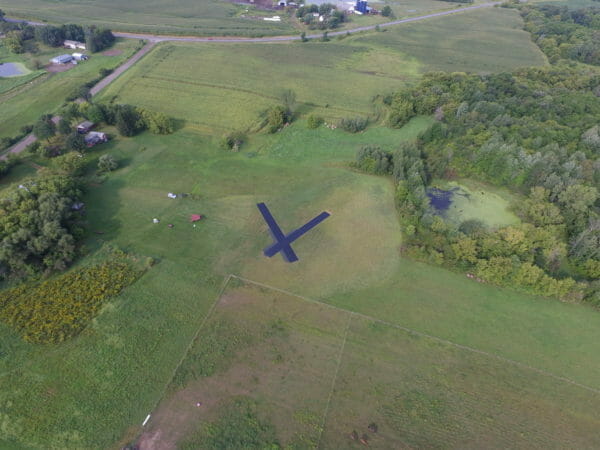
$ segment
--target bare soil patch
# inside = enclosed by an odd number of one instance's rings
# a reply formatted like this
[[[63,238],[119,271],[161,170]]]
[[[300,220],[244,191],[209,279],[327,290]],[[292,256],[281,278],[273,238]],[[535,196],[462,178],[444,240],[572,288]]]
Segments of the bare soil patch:
[[[116,49],[112,49],[103,52],[102,55],[107,56],[117,56],[122,54],[123,52],[122,50]]]
[[[52,73],[56,73],[65,72],[75,67],[75,65],[73,64],[50,64],[45,68],[48,72]]]

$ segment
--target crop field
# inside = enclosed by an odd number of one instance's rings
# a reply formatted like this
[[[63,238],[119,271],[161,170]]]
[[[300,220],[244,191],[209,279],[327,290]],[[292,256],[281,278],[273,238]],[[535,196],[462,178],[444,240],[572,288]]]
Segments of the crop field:
[[[121,30],[170,34],[237,35],[279,35],[294,32],[293,28],[285,22],[275,23],[262,20],[263,12],[247,6],[218,0],[173,0],[167,5],[163,2],[149,2],[142,0],[134,0],[124,3],[119,0],[105,0],[90,2],[71,1],[50,3],[39,0],[8,0],[2,4],[7,14],[19,17],[41,19],[49,22],[91,24],[107,26],[114,30]],[[245,9],[250,9],[249,13],[245,13]]]
[[[237,44],[162,44],[101,94],[103,99],[135,103],[162,111],[186,122],[189,126],[202,132],[219,134],[232,129],[244,130],[252,128],[265,110],[276,102],[282,89],[291,89],[296,93],[300,113],[317,113],[330,120],[356,115],[378,117],[372,99],[417,80],[421,73],[430,70],[441,70],[487,72],[527,65],[544,63],[543,55],[531,43],[527,34],[513,31],[520,26],[520,19],[514,11],[488,10],[396,27],[385,32],[348,37],[340,41],[257,45]],[[422,36],[432,34],[443,41],[442,50],[436,48],[441,44],[432,42],[430,48],[418,48],[431,40]],[[478,43],[474,52],[472,43],[475,39]],[[518,47],[508,54],[506,48]],[[441,37],[446,32],[452,37]],[[467,50],[466,41],[471,43]]]
[[[132,31],[163,34],[260,36],[293,34],[298,31],[285,19],[280,23],[263,21],[264,16],[281,15],[281,11],[260,10],[252,6],[219,0],[171,0],[166,8],[164,2],[149,2],[142,0],[132,0],[125,3],[118,0],[103,0],[92,2],[80,2],[73,0],[49,3],[42,0],[5,0],[2,5],[7,15],[58,23],[74,23],[103,25],[115,30]],[[434,11],[457,7],[456,3],[451,3],[434,0],[410,0],[402,2],[394,2],[390,3],[398,17],[423,14]],[[352,27],[383,21],[382,17],[352,17]]]
[[[31,124],[43,114],[51,113],[64,103],[65,99],[74,89],[99,76],[99,70],[103,68],[115,68],[134,53],[139,43],[134,40],[119,40],[113,48],[122,51],[120,55],[108,56],[101,53],[91,55],[89,60],[64,72],[43,75],[30,83],[0,94],[0,138],[16,135],[23,125]],[[45,65],[50,57],[49,53],[54,56],[64,53],[64,49],[57,48],[50,51],[45,51],[39,58]],[[0,90],[4,81],[0,81]]]
[[[256,418],[274,429],[273,434],[284,448],[360,448],[361,444],[350,437],[354,430],[373,448],[503,448],[507,447],[592,448],[600,445],[600,438],[596,432],[600,424],[595,410],[600,404],[600,396],[568,383],[508,362],[402,329],[388,323],[335,308],[232,277],[176,373],[168,395],[155,411],[140,441],[142,448],[209,448],[224,409],[231,402],[243,398],[255,406]],[[232,436],[247,434],[244,424],[229,420],[229,430],[218,429],[220,433]],[[367,429],[370,423],[377,424],[377,432]]]

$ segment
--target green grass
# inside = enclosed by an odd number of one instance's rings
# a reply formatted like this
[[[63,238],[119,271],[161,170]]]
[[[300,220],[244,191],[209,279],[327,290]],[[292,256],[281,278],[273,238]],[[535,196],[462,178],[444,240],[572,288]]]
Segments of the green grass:
[[[232,278],[180,367],[189,373],[197,372],[178,388],[174,388],[159,406],[141,439],[142,445],[153,439],[159,445],[187,442],[192,435],[195,448],[206,448],[211,439],[211,423],[230,435],[240,434],[247,426],[236,417],[228,417],[229,429],[222,422],[222,409],[241,396],[254,405],[254,420],[270,426],[283,448],[360,448],[361,444],[350,439],[351,431],[369,435],[369,448],[452,447],[500,448],[537,446],[547,448],[591,448],[600,444],[596,431],[600,423],[596,413],[600,400],[587,390],[520,366],[427,337],[417,335],[365,316],[360,316],[266,288],[244,283]],[[377,423],[377,434],[367,430],[370,423]]]
[[[420,62],[422,71],[433,70],[484,73],[507,71],[520,67],[542,65],[546,63],[545,56],[531,40],[529,34],[522,30],[522,20],[517,11],[500,8],[490,8],[412,23],[396,27],[390,27],[388,31],[381,33],[373,33],[361,40],[364,45],[372,45],[379,51],[401,51]]]
[[[277,102],[281,89],[288,88],[296,92],[300,114],[315,113],[334,121],[346,116],[359,115],[377,117],[379,112],[373,107],[372,99],[415,81],[422,72],[432,70],[491,72],[527,65],[544,63],[544,58],[525,32],[520,31],[521,20],[515,11],[495,9],[478,12],[471,12],[393,28],[385,32],[367,34],[324,43],[317,42],[249,45],[245,44],[162,44],[142,61],[104,91],[101,98],[134,103],[154,109],[159,109],[176,118],[185,120],[187,125],[202,132],[220,134],[228,130],[252,128],[266,109]]]
[[[149,2],[142,0],[131,0],[125,4],[118,0],[103,0],[82,3],[72,0],[51,3],[41,0],[5,0],[3,7],[7,15],[44,20],[50,22],[92,24],[107,26],[115,30],[120,30],[167,34],[181,34],[259,36],[293,34],[298,32],[282,11],[263,11],[255,8],[251,5],[239,5],[217,0],[179,0],[165,5],[159,2]],[[433,11],[457,7],[457,4],[431,0],[410,0],[402,2],[390,2],[398,17],[423,14]],[[383,17],[352,17],[350,27],[385,21]],[[281,23],[265,22],[262,17],[277,14],[285,18]],[[374,6],[382,6],[383,2]]]
[[[401,140],[414,139],[432,120],[418,117],[401,130],[373,126],[355,135],[324,127],[308,130],[303,116],[316,111],[331,120],[344,115],[377,114],[370,97],[415,80],[420,72],[437,64],[431,56],[405,57],[401,39],[384,43],[395,35],[390,30],[321,44],[222,45],[162,45],[102,94],[163,111],[188,122],[173,135],[114,139],[89,151],[90,168],[105,153],[115,156],[121,165],[103,184],[88,184],[85,199],[89,226],[84,249],[86,262],[107,242],[140,256],[152,256],[158,264],[110,303],[79,337],[61,345],[45,347],[26,344],[11,330],[0,323],[0,441],[36,448],[118,448],[135,438],[146,415],[152,412],[201,323],[220,293],[223,279],[233,273],[343,308],[534,366],[597,389],[600,385],[600,315],[583,306],[528,296],[469,280],[464,276],[401,257],[402,235],[394,207],[394,187],[390,179],[357,173],[347,168],[361,145],[374,144],[393,151]],[[548,378],[423,338],[409,337],[389,326],[373,330],[360,319],[352,320],[339,374],[342,389],[335,390],[322,439],[336,448],[349,447],[348,432],[366,426],[359,412],[377,418],[383,438],[425,447],[444,440],[461,444],[474,435],[481,447],[508,445],[502,432],[527,446],[595,447],[598,443],[591,431],[599,398]],[[311,403],[295,412],[284,408],[271,422],[280,430],[283,422],[295,424],[281,439],[305,438],[312,443],[332,380],[331,365],[339,345],[339,316],[307,312],[305,303],[287,299],[291,307],[277,313],[293,319],[296,341],[276,340],[282,351],[270,354],[269,365],[290,355],[320,350],[308,361],[328,374],[307,372],[295,366],[292,386],[264,370],[258,362],[251,367],[279,389],[279,398],[264,386],[257,407],[262,415],[280,398]],[[286,87],[297,91],[300,120],[274,135],[251,134],[239,153],[221,151],[217,142],[224,130],[253,126],[259,113]],[[301,261],[286,265],[279,256],[265,259],[261,250],[272,241],[255,204],[265,201],[284,230],[289,231],[325,209],[333,215],[293,245]],[[491,49],[485,58],[475,53],[469,67],[476,71],[488,71],[495,58],[516,66],[530,42],[517,32],[525,50],[496,44],[506,38],[479,30],[477,45]],[[440,66],[459,68],[468,47],[439,52]],[[227,378],[214,401],[248,383],[244,378]],[[215,360],[219,372],[235,366],[237,359]],[[16,182],[30,170],[21,166],[5,180]],[[264,320],[269,313],[247,308],[248,318]],[[206,217],[194,229],[187,219],[194,212]],[[494,18],[514,21],[516,16],[493,10]],[[167,192],[195,194],[178,200],[167,199]],[[181,406],[200,412],[182,392]],[[55,109],[63,95],[53,100],[49,90],[46,106]],[[205,419],[218,422],[221,408]],[[482,429],[491,430],[490,441],[484,443]],[[377,392],[367,378],[378,375]],[[430,27],[459,16],[422,24]],[[227,354],[227,344],[210,347]],[[173,444],[195,430],[191,425]],[[273,289],[255,299],[273,298]],[[344,396],[344,386],[358,395]],[[208,327],[216,337],[224,330]],[[314,339],[334,330],[329,339]],[[327,322],[315,327],[315,319]]]
[[[134,40],[119,40],[113,48],[123,50],[122,54],[115,56],[105,56],[100,53],[92,55],[88,61],[84,62],[65,72],[53,74],[47,77],[39,78],[27,86],[0,95],[0,102],[2,106],[0,110],[0,138],[17,135],[23,125],[31,124],[43,114],[51,113],[64,103],[65,99],[74,89],[99,76],[99,70],[103,68],[114,68],[130,56],[138,46],[138,42]],[[53,55],[61,54],[61,49],[53,49]]]
[[[217,45],[211,44],[163,44],[102,93],[102,98],[135,103],[155,109],[159,109],[179,119],[185,119],[188,125],[202,131],[221,133],[228,129],[247,129],[258,123],[260,113],[276,103],[282,90],[286,88],[295,90],[301,113],[315,112],[332,119],[357,114],[368,115],[373,113],[372,97],[400,86],[417,75],[417,64],[399,53],[377,54],[367,47],[341,41],[333,43],[262,44],[258,45],[236,44]],[[377,65],[377,72],[371,72]]]
[[[119,0],[104,0],[82,3],[73,0],[49,3],[42,0],[7,0],[2,6],[8,16],[41,19],[49,22],[62,23],[96,24],[119,30],[171,34],[234,35],[250,36],[291,34],[295,31],[287,22],[275,23],[262,20],[263,12],[255,10],[251,5],[237,5],[227,2],[215,0],[180,0],[166,4],[159,2],[149,2],[142,0],[132,0],[125,3]],[[248,7],[249,13],[244,12]]]

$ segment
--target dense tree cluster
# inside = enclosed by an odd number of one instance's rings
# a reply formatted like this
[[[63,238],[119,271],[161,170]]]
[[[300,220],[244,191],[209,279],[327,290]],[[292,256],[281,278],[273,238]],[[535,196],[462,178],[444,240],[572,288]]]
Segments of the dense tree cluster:
[[[574,10],[567,7],[547,4],[536,6],[528,5],[520,7],[522,16],[525,21],[525,29],[531,33],[534,40],[553,63],[561,58],[575,60],[589,64],[600,65],[600,7],[583,8]]]
[[[34,179],[25,180],[18,186],[14,186],[4,194],[0,201],[0,276],[4,278],[23,277],[42,272],[49,272],[65,269],[75,256],[76,249],[75,245],[77,237],[81,231],[78,221],[80,214],[73,210],[73,205],[78,202],[81,195],[78,179],[68,174],[47,173]]]
[[[322,30],[339,28],[340,24],[346,21],[346,17],[344,13],[338,10],[335,5],[328,3],[324,3],[319,5],[312,4],[299,7],[296,11],[296,17],[311,29],[318,29]]]
[[[7,22],[0,18],[0,34],[6,35],[3,41],[5,46],[11,51],[15,53],[22,53],[26,51],[35,52],[36,48],[35,43],[38,42],[53,47],[57,47],[62,46],[65,40],[69,40],[85,42],[88,52],[97,52],[111,46],[114,42],[115,38],[111,31],[107,29],[100,29],[94,26],[85,27],[75,24],[66,24],[59,27],[50,25],[35,27],[29,25],[25,22]]]
[[[584,286],[576,281],[592,281],[600,277],[600,161],[599,157],[600,77],[593,71],[552,67],[524,69],[516,72],[482,76],[459,73],[428,73],[416,87],[397,92],[384,99],[389,108],[389,124],[400,127],[417,114],[433,114],[437,120],[414,144],[407,144],[392,155],[375,148],[366,148],[359,151],[357,165],[370,172],[393,174],[397,182],[397,201],[406,229],[415,247],[432,259],[457,265],[473,271],[488,281],[519,286],[531,292],[573,298],[582,297]],[[425,189],[430,179],[458,175],[476,178],[515,190],[527,198],[514,207],[523,224],[497,230],[487,230],[482,224],[468,223],[455,226],[435,215],[429,207]],[[590,283],[585,294],[591,302],[594,297],[594,283]]]

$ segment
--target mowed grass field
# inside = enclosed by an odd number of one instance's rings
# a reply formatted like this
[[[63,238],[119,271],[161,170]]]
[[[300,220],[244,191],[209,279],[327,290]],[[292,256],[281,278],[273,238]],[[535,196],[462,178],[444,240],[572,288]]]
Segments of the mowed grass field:
[[[99,53],[91,55],[90,59],[64,72],[45,75],[35,80],[31,84],[25,85],[4,93],[0,93],[0,138],[13,136],[17,134],[23,125],[32,124],[42,115],[52,113],[65,102],[65,98],[75,89],[87,82],[98,77],[101,68],[113,69],[133,54],[139,45],[139,41],[119,39],[112,48],[123,52],[119,55],[109,56]],[[52,51],[46,50],[39,58],[45,65],[52,55],[59,55],[65,53],[64,49],[57,48]]]
[[[115,448],[135,438],[146,415],[154,409],[181,358],[217,296],[224,280],[232,273],[392,323],[528,364],[597,389],[600,385],[600,361],[599,354],[600,317],[588,308],[527,296],[474,282],[461,275],[404,259],[400,254],[401,234],[393,205],[393,186],[389,179],[352,172],[346,166],[360,146],[375,142],[391,150],[403,139],[413,139],[430,121],[418,118],[401,131],[375,127],[355,136],[325,127],[308,131],[303,120],[275,135],[255,135],[241,153],[224,153],[213,139],[186,129],[164,138],[145,134],[135,138],[117,139],[92,152],[90,159],[109,152],[123,164],[103,185],[90,185],[85,199],[90,227],[86,247],[92,253],[105,241],[136,254],[156,258],[157,264],[140,280],[106,305],[101,314],[80,337],[64,344],[47,348],[23,343],[14,333],[1,325],[0,391],[1,439],[32,447]],[[255,204],[265,201],[284,230],[289,231],[325,209],[333,216],[293,245],[301,260],[294,264],[284,263],[279,256],[268,259],[261,252],[272,240]],[[187,219],[195,212],[206,216],[194,229]],[[195,195],[175,200],[167,198],[167,192],[187,192]],[[589,392],[586,400],[596,406],[598,396]]]
[[[185,120],[187,125],[202,132],[219,134],[229,130],[245,130],[253,127],[267,108],[275,103],[282,89],[292,89],[296,93],[300,113],[317,113],[330,120],[359,115],[378,117],[372,101],[374,97],[386,94],[406,84],[415,82],[422,72],[433,70],[488,72],[507,70],[520,66],[544,64],[544,58],[525,32],[519,31],[521,20],[516,11],[501,9],[488,9],[398,26],[387,30],[328,42],[257,44],[162,44],[100,94],[102,99],[134,103],[161,110],[179,119]]]
[[[370,448],[594,448],[600,445],[598,408],[600,396],[568,383],[504,361],[406,330],[378,320],[284,293],[232,277],[179,368],[168,394],[155,411],[140,440],[141,448],[209,448],[211,424],[218,422],[225,406],[240,397],[250,399],[256,406],[256,418],[272,426],[282,448],[361,448],[362,444],[350,438],[352,432],[367,436]],[[230,423],[229,433],[244,433],[239,423]],[[377,433],[367,429],[370,423],[377,423]]]

